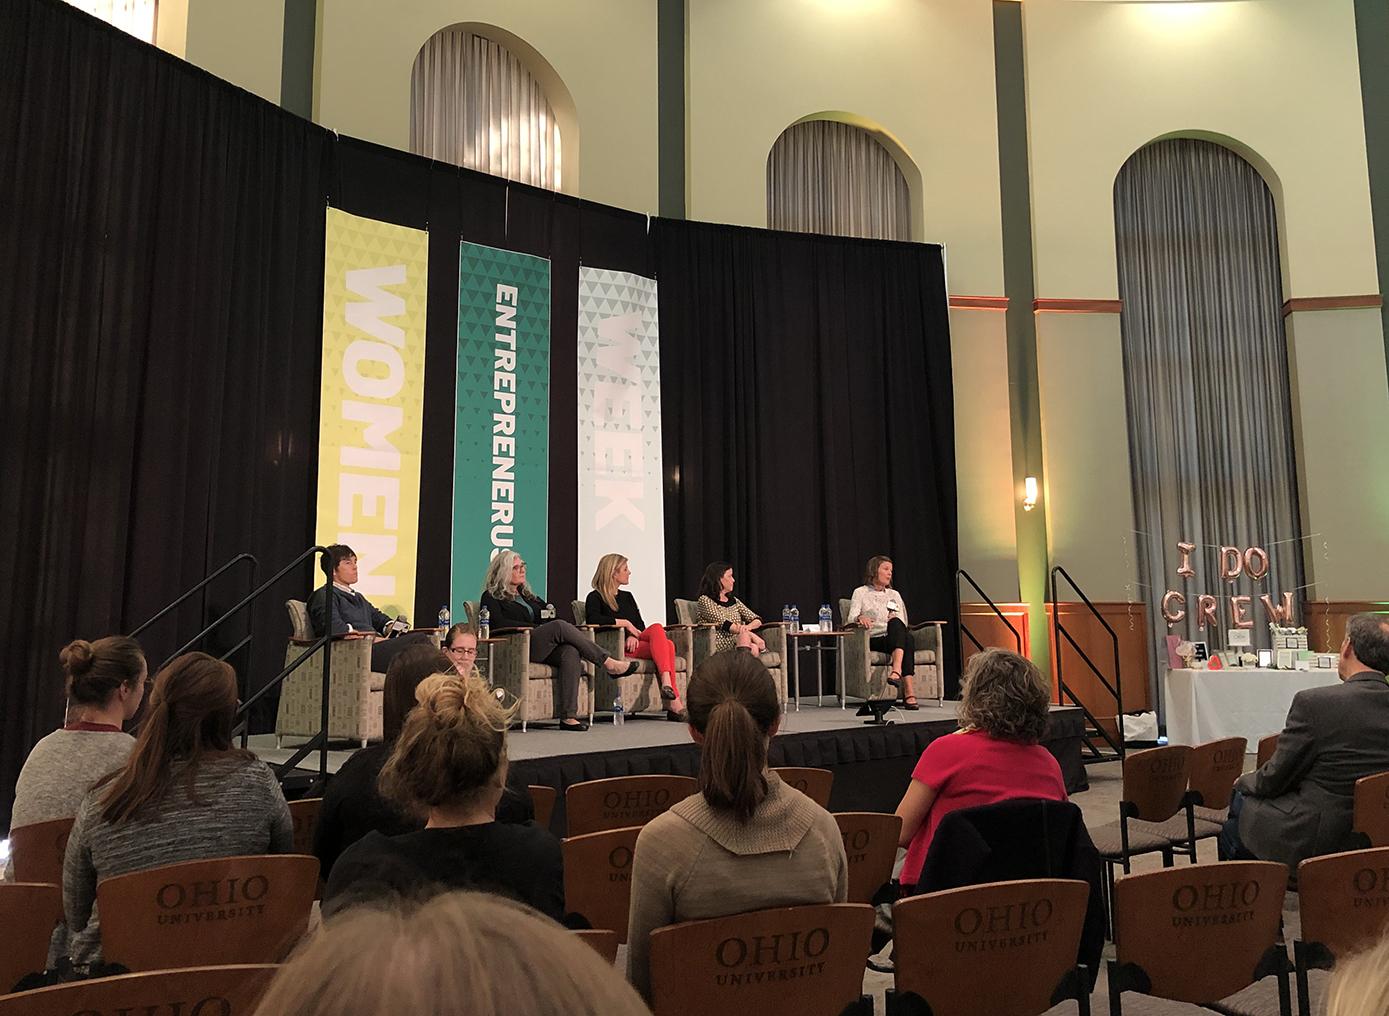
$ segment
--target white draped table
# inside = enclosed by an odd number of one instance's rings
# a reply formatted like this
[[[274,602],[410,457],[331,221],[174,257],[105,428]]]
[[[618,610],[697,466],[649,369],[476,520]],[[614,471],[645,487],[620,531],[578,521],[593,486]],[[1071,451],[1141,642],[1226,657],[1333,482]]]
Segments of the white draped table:
[[[1192,745],[1227,737],[1244,736],[1248,742],[1247,751],[1253,751],[1260,737],[1282,731],[1294,694],[1304,689],[1335,684],[1339,681],[1337,670],[1326,669],[1303,671],[1228,668],[1220,670],[1172,669],[1164,678],[1168,743]]]

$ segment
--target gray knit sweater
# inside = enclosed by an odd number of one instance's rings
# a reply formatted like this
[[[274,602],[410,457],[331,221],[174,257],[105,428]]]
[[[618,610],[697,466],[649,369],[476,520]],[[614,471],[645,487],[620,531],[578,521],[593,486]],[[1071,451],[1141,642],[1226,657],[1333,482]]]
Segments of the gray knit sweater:
[[[769,771],[769,794],[746,825],[729,814],[712,808],[698,792],[648,823],[638,837],[632,869],[628,945],[628,970],[631,981],[645,997],[650,998],[649,935],[654,929],[678,922],[718,917],[772,907],[845,902],[848,890],[847,859],[838,825],[827,811]]]
[[[292,852],[293,826],[284,797],[271,771],[263,762],[234,755],[204,761],[196,771],[191,799],[182,764],[174,764],[174,779],[163,802],[131,820],[113,824],[100,817],[106,788],[94,788],[81,803],[65,855],[63,892],[66,922],[72,934],[70,954],[75,964],[100,961],[100,936],[95,904],[97,882],[110,877],[185,861],[229,856]]]

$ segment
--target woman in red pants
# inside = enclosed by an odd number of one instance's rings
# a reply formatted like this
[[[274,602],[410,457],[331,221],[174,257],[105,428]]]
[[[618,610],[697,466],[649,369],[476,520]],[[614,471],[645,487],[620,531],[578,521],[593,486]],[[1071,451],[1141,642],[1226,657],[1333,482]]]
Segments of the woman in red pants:
[[[602,556],[592,581],[593,591],[588,594],[585,603],[585,619],[588,624],[617,626],[626,632],[626,656],[636,659],[651,659],[655,664],[659,675],[661,696],[667,702],[667,718],[681,720],[682,709],[675,680],[675,648],[660,624],[645,625],[633,594],[621,588],[630,581],[629,559],[619,554],[612,553]]]

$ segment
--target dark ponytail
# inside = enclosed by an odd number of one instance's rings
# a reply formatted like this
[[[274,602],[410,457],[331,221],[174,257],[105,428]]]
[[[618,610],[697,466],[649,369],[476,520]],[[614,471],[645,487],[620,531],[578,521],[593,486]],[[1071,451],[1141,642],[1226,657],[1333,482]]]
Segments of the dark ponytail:
[[[744,649],[733,649],[714,654],[696,669],[687,691],[688,721],[703,737],[699,785],[706,802],[713,808],[732,812],[739,822],[748,822],[769,792],[766,776],[767,740],[780,715],[779,698],[767,668]]]
[[[138,642],[125,636],[109,636],[90,642],[80,639],[72,641],[60,652],[59,659],[66,676],[67,695],[77,704],[100,707],[105,706],[120,686],[132,684],[140,678],[145,669],[145,658]]]

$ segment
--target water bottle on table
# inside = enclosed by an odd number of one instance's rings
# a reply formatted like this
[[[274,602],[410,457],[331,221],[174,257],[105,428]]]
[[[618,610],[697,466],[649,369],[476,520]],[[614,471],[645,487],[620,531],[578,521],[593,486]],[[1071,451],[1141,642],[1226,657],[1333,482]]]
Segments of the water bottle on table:
[[[791,632],[800,632],[800,613],[797,605],[792,604],[790,614]]]
[[[784,604],[782,614],[782,623],[785,630],[789,632],[790,631],[791,619],[790,604]]]
[[[625,721],[625,713],[621,694],[614,698],[613,707],[613,723],[617,726],[623,726]]]
[[[447,604],[440,608],[437,617],[438,632],[441,640],[444,638],[448,630],[451,626],[451,614]]]
[[[490,636],[490,609],[482,605],[478,613],[478,638],[481,640],[487,640]]]
[[[829,603],[823,603],[819,611],[819,625],[821,631],[826,632],[833,630],[833,616]]]

